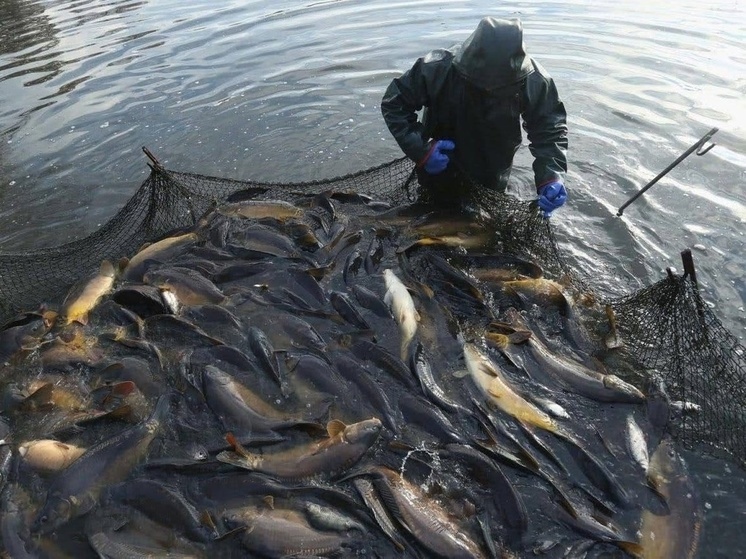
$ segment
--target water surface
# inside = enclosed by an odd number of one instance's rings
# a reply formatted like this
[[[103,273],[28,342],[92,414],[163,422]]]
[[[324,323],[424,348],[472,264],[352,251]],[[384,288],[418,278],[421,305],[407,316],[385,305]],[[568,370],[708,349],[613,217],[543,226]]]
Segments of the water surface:
[[[552,218],[571,264],[593,277],[595,287],[605,296],[619,296],[659,280],[668,265],[680,268],[679,251],[693,246],[698,275],[706,297],[728,329],[742,339],[746,331],[746,252],[746,47],[746,9],[738,0],[642,2],[475,2],[349,0],[305,2],[204,1],[0,0],[0,250],[15,251],[59,244],[94,232],[125,203],[149,172],[140,147],[145,145],[171,169],[242,179],[298,181],[335,176],[379,164],[401,155],[380,117],[380,98],[389,81],[429,50],[463,41],[483,15],[523,18],[528,49],[554,76],[570,116],[569,203]],[[744,472],[724,462],[689,456],[706,504],[705,557],[731,556],[746,516]],[[712,127],[718,127],[715,148],[704,157],[689,157],[618,218],[616,209]],[[512,188],[525,195],[532,189],[529,152],[524,146],[518,153]],[[721,538],[730,525],[734,539]]]

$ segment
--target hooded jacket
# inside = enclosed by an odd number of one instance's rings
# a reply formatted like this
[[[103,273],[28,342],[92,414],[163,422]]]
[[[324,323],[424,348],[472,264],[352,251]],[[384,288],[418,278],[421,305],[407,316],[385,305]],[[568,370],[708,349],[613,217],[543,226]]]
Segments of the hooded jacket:
[[[392,81],[383,97],[381,107],[385,122],[404,153],[418,164],[423,164],[430,147],[430,139],[449,139],[455,141],[456,149],[449,154],[451,161],[448,168],[455,168],[472,180],[493,188],[505,189],[515,153],[522,141],[521,118],[529,140],[529,148],[534,158],[533,168],[537,187],[555,180],[563,181],[567,168],[567,136],[566,113],[553,80],[545,70],[525,52],[522,26],[519,20],[500,20],[486,16],[463,44],[447,49],[436,50],[417,60],[410,70]],[[422,120],[418,121],[417,112],[424,107]]]

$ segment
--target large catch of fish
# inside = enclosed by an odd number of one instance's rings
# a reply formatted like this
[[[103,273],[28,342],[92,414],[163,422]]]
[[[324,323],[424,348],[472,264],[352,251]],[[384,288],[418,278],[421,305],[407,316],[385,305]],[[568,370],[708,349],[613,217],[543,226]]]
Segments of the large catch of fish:
[[[561,278],[548,278],[537,263],[497,252],[494,233],[483,216],[446,212],[417,205],[393,208],[364,195],[331,191],[286,201],[232,199],[209,210],[192,228],[174,231],[125,259],[102,262],[98,272],[79,281],[58,304],[43,302],[5,324],[0,331],[0,535],[4,557],[101,558],[179,557],[588,558],[687,559],[696,555],[702,517],[685,465],[665,430],[673,407],[660,383],[643,376],[629,364],[611,312]]]

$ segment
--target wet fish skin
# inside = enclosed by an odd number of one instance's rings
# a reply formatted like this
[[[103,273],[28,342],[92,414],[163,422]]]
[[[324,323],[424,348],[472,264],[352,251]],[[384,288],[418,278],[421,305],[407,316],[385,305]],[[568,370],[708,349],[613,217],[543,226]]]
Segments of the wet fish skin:
[[[282,220],[299,217],[303,214],[303,210],[287,201],[279,200],[253,200],[249,199],[235,202],[223,205],[217,208],[218,213],[225,216],[249,219],[259,219],[269,217]]]
[[[419,487],[405,480],[399,473],[384,466],[375,466],[368,470],[374,477],[374,484],[391,514],[421,545],[436,557],[444,559],[486,559],[486,555],[482,552],[477,543],[468,536],[461,527],[452,522],[445,510],[424,495]]]
[[[153,261],[168,260],[178,254],[185,251],[199,241],[199,235],[195,231],[165,238],[145,246],[131,258],[129,260],[122,273],[122,278],[131,281],[141,281],[144,274],[149,266],[149,262]]]
[[[152,414],[147,420],[93,446],[69,467],[58,474],[53,480],[47,492],[47,497],[32,526],[32,532],[46,534],[55,530],[73,518],[86,513],[94,507],[103,488],[109,485],[123,480],[145,455],[150,444],[157,434],[169,407],[168,397],[162,396],[158,401]]]
[[[633,415],[628,415],[626,423],[626,437],[627,447],[630,454],[634,459],[642,468],[646,474],[649,467],[649,458],[647,445],[643,431],[634,419]]]
[[[378,525],[386,536],[389,538],[400,552],[406,550],[406,541],[399,532],[381,500],[376,492],[372,482],[364,477],[356,477],[352,483],[358,492],[366,505],[373,515]]]
[[[366,287],[355,283],[351,288],[354,295],[358,302],[364,307],[370,310],[378,316],[382,318],[393,318],[389,308],[382,298]]]
[[[697,556],[702,524],[702,514],[696,489],[683,460],[676,450],[673,441],[668,437],[661,441],[651,457],[648,472],[648,480],[667,504],[668,514],[659,515],[649,510],[644,510],[641,517],[639,532],[641,535],[639,543],[621,546],[628,552],[641,559],[692,559]]]
[[[216,456],[218,460],[239,467],[267,474],[277,478],[291,480],[303,480],[322,476],[331,477],[345,470],[358,461],[379,436],[382,426],[381,420],[372,418],[348,426],[340,425],[330,428],[335,422],[330,422],[329,437],[320,441],[302,445],[275,453],[253,454],[236,447],[237,452],[231,451],[222,452]]]
[[[303,557],[317,555],[326,555],[341,550],[345,544],[349,543],[349,538],[340,534],[316,530],[309,525],[300,514],[289,514],[284,511],[246,508],[240,511],[230,511],[224,516],[230,526],[244,526],[248,528],[242,532],[241,541],[246,548],[262,557]]]
[[[332,291],[329,298],[333,307],[345,321],[362,330],[369,330],[371,327],[362,315],[354,306],[350,299],[346,294],[336,291]]]
[[[178,267],[161,267],[149,270],[144,274],[143,281],[147,284],[155,286],[163,290],[173,293],[176,297],[180,305],[191,306],[207,304],[220,304],[226,299],[225,295],[206,277],[190,268]]]
[[[381,369],[390,373],[399,381],[409,388],[417,388],[417,381],[407,365],[401,359],[378,344],[361,338],[353,343],[351,349],[353,354],[360,359],[370,361]]]
[[[43,474],[50,474],[65,469],[82,455],[87,449],[49,439],[27,441],[19,445],[18,451],[24,462],[30,465],[34,469]]]
[[[63,308],[60,314],[57,318],[57,324],[64,326],[77,322],[84,324],[88,323],[88,314],[94,308],[101,298],[112,290],[116,275],[115,269],[111,262],[104,260],[101,265],[98,274],[86,282],[79,294],[75,294],[75,287],[63,304]]]
[[[343,272],[343,280],[345,284],[349,285],[351,280],[351,275],[357,276],[357,274],[363,261],[360,251],[356,249],[348,255],[345,261]]]
[[[461,413],[470,416],[471,412],[450,398],[445,392],[437,383],[433,375],[432,368],[425,354],[424,349],[421,343],[417,343],[410,355],[409,362],[410,368],[419,380],[423,393],[434,403],[446,411],[453,413]]]
[[[280,373],[279,366],[275,357],[274,349],[266,335],[261,329],[255,326],[251,326],[248,331],[248,336],[249,348],[258,361],[262,369],[271,377],[275,379],[282,390],[285,391],[285,382]]]
[[[401,354],[402,360],[406,360],[408,352],[409,344],[415,335],[420,317],[413,300],[406,287],[391,269],[385,269],[383,273],[386,289],[386,293],[384,297],[384,301],[390,308],[400,328],[402,338],[401,343]]]

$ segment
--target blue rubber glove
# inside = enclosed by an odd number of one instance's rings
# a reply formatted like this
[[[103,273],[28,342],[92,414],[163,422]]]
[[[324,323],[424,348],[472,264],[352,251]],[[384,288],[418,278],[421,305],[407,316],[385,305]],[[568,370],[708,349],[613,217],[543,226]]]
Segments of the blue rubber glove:
[[[538,205],[544,213],[544,217],[547,218],[551,217],[552,212],[563,205],[567,198],[567,192],[563,183],[558,181],[554,181],[541,186],[538,192],[539,196],[538,201]]]
[[[445,170],[449,162],[449,156],[442,152],[455,149],[455,143],[449,140],[437,140],[431,147],[424,163],[424,168],[427,173],[432,174],[439,174]]]

